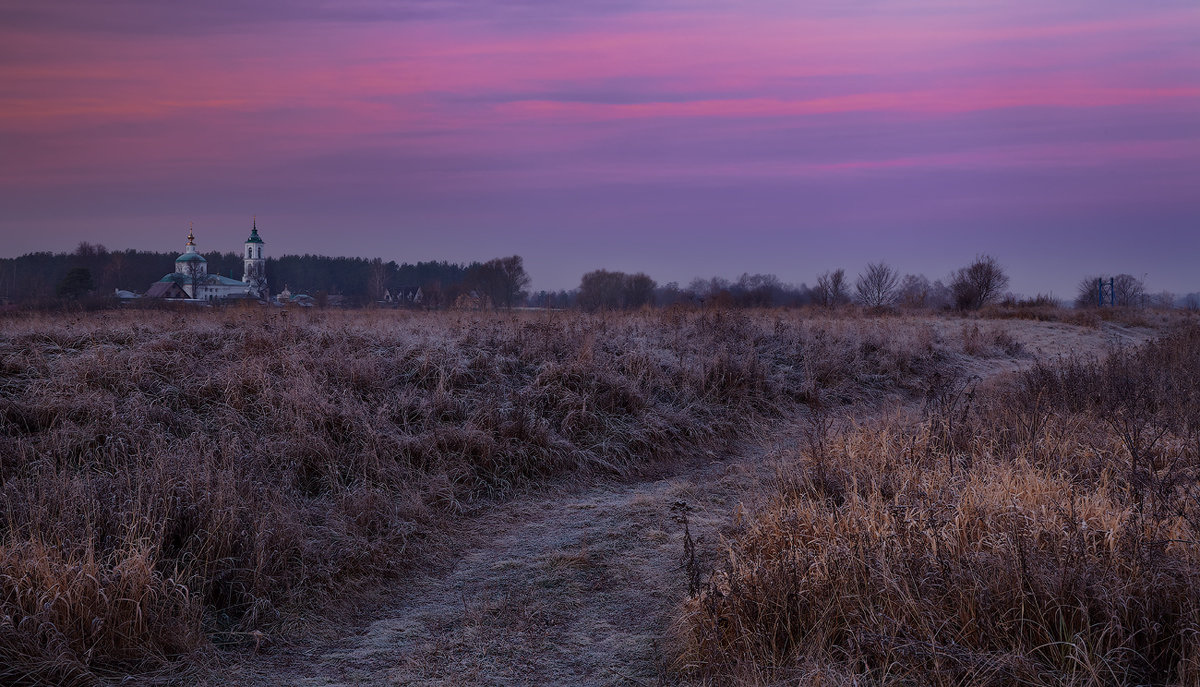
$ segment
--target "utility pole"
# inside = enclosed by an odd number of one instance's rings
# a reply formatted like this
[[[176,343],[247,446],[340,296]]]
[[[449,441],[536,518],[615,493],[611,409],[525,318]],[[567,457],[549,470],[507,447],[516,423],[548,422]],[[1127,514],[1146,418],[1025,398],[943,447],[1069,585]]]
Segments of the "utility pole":
[[[1110,278],[1107,283],[1101,278],[1097,278],[1097,290],[1098,306],[1103,308],[1106,293],[1108,297],[1110,306],[1115,306],[1115,278]]]

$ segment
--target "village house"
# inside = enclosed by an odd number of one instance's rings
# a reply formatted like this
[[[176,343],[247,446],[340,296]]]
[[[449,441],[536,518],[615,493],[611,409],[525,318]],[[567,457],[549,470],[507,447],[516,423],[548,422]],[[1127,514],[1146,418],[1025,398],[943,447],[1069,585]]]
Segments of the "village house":
[[[382,302],[389,305],[398,306],[417,306],[422,302],[423,296],[422,289],[418,286],[401,286],[396,289],[395,294],[389,289],[385,289]]]

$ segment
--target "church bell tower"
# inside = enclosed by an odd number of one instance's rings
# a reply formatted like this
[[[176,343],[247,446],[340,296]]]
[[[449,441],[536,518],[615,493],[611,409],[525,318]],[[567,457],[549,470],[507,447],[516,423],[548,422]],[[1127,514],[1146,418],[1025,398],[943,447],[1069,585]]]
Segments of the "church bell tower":
[[[243,282],[249,287],[248,292],[260,298],[268,298],[265,261],[263,254],[264,243],[257,232],[256,215],[252,220],[252,232],[245,242],[243,255],[244,265]]]

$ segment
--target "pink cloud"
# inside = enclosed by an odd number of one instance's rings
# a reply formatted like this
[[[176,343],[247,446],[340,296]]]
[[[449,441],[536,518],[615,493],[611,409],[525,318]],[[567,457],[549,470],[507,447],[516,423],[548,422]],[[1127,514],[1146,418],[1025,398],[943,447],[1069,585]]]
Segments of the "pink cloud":
[[[0,161],[0,178],[60,180],[120,172],[136,179],[142,169],[231,164],[249,154],[283,163],[325,153],[378,147],[410,153],[484,153],[517,157],[592,145],[608,134],[596,125],[654,121],[727,120],[752,130],[756,121],[854,113],[889,113],[909,117],[936,117],[1017,107],[1082,109],[1173,102],[1193,103],[1200,95],[1200,80],[1163,76],[1186,63],[1153,49],[1191,35],[1200,23],[1198,10],[1146,12],[1134,17],[1048,22],[1040,9],[1019,13],[1004,6],[949,13],[933,5],[908,15],[780,16],[779,11],[693,12],[623,14],[552,30],[534,27],[512,32],[469,18],[378,24],[293,24],[275,32],[159,37],[56,32],[33,35],[0,29],[10,59],[0,62],[0,136],[38,136],[71,144],[47,146],[31,159]],[[96,136],[96,127],[119,127],[122,133]],[[728,161],[711,160],[714,170]]]

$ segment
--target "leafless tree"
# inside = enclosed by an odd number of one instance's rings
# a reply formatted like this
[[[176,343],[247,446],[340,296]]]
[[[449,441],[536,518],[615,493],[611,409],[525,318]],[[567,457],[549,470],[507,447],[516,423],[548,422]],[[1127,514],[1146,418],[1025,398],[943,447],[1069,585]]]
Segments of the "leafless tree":
[[[1168,290],[1164,290],[1148,297],[1149,306],[1156,309],[1174,309],[1177,299],[1176,294]]]
[[[971,310],[978,309],[996,300],[1009,285],[1009,278],[994,257],[983,255],[977,257],[973,263],[956,271],[952,277],[950,287],[956,308],[963,310]]]
[[[109,257],[108,264],[104,269],[104,279],[117,288],[122,287],[122,274],[126,260],[126,255],[121,252],[112,252]]]
[[[1100,283],[1103,277],[1095,276],[1088,276],[1080,280],[1077,287],[1077,292],[1074,304],[1076,308],[1098,307],[1101,303],[1101,296]]]
[[[860,304],[870,308],[889,307],[895,304],[898,294],[899,274],[895,269],[883,262],[869,264],[864,273],[857,278],[855,286],[856,299]]]
[[[639,308],[645,305],[653,305],[655,291],[657,284],[653,279],[644,273],[636,273],[627,277],[625,285],[626,299],[627,306],[633,308]]]
[[[485,296],[494,308],[510,308],[524,301],[526,290],[531,281],[523,266],[523,259],[518,254],[503,258],[496,258],[481,264],[473,265],[468,271],[464,281],[467,288],[481,296]]]
[[[624,307],[623,296],[624,281],[626,276],[623,272],[603,270],[595,270],[582,275],[579,291],[578,304],[585,310],[615,310]]]
[[[368,286],[370,298],[374,301],[381,301],[384,297],[384,293],[387,289],[387,278],[388,274],[387,265],[381,258],[377,257],[370,261],[369,282]]]
[[[940,279],[931,283],[924,275],[909,274],[904,277],[897,290],[897,301],[900,307],[917,309],[921,308],[938,309],[949,307],[952,303],[951,292]]]
[[[937,309],[947,309],[953,306],[953,291],[940,279],[934,281],[930,288],[927,302],[929,307]]]
[[[826,272],[818,276],[817,285],[813,290],[814,299],[816,303],[825,307],[836,307],[849,301],[848,288],[844,269],[840,268],[831,272]]]
[[[1143,281],[1129,274],[1118,274],[1113,279],[1113,288],[1116,304],[1120,306],[1135,307],[1145,307],[1147,303],[1147,294]]]
[[[267,299],[269,296],[269,292],[267,280],[262,270],[256,262],[247,267],[247,272],[244,280],[250,288],[250,293],[261,299]]]
[[[187,282],[191,288],[190,297],[196,299],[200,297],[200,288],[207,279],[207,265],[199,260],[191,260],[186,263],[184,274]]]
[[[923,275],[908,274],[904,276],[897,289],[897,299],[900,306],[906,308],[923,308],[928,307],[931,285],[928,279]]]
[[[1078,283],[1075,307],[1098,307],[1101,303],[1100,293],[1103,286],[1105,292],[1103,305],[1114,305],[1124,307],[1145,307],[1147,299],[1143,281],[1129,274],[1119,274],[1112,277],[1102,276],[1088,276]],[[1108,289],[1111,284],[1111,297],[1108,293]]]
[[[531,279],[523,266],[523,259],[518,254],[503,258],[499,258],[489,261],[488,265],[493,265],[497,273],[499,290],[493,296],[496,303],[510,309],[515,305],[519,305],[524,299],[527,287],[531,284]]]
[[[586,310],[636,308],[653,303],[657,283],[643,272],[631,275],[618,271],[596,270],[582,276],[577,302],[580,307]]]

